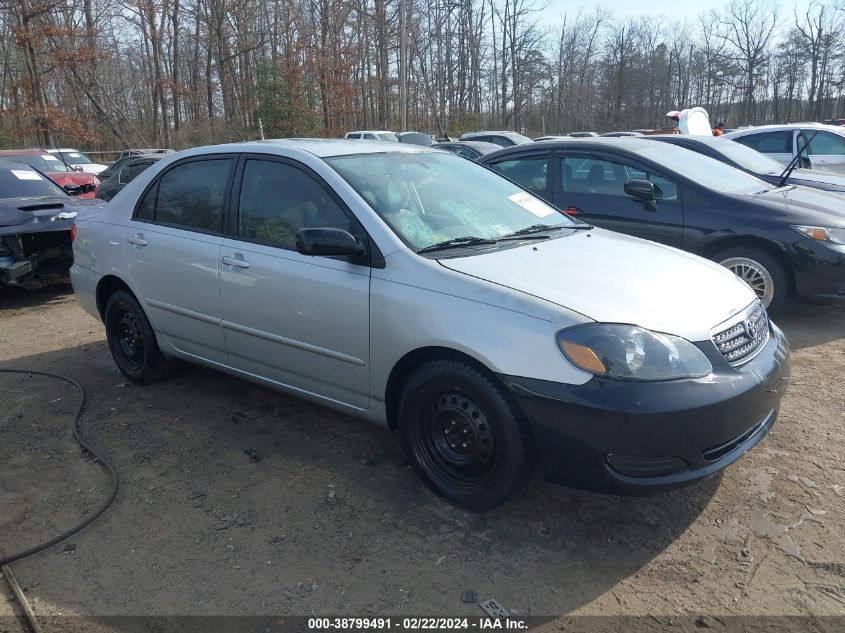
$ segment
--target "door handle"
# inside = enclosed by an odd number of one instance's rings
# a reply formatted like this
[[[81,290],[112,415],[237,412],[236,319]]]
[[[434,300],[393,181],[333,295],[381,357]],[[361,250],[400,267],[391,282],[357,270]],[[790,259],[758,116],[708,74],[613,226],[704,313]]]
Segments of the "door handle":
[[[142,233],[138,233],[133,236],[128,237],[127,240],[128,243],[138,246],[145,246],[149,243],[144,238]]]
[[[250,266],[249,262],[245,261],[242,255],[238,254],[232,256],[225,256],[221,257],[221,262],[226,265],[234,267],[246,269]]]

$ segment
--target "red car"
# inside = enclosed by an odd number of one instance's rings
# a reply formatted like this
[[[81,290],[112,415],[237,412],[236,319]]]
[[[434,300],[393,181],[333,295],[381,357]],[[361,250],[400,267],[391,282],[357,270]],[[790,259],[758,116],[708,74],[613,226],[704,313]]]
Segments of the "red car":
[[[0,150],[0,162],[11,162],[24,163],[36,169],[60,186],[70,195],[88,199],[96,198],[95,188],[100,182],[93,174],[77,171],[67,165],[56,156],[40,149],[16,149],[14,150]]]

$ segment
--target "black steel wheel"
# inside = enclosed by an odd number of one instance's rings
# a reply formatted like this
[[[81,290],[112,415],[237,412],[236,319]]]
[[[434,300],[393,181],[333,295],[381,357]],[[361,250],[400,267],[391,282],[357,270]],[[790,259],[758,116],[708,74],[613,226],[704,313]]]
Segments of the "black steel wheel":
[[[403,392],[399,414],[399,425],[403,446],[414,469],[434,492],[460,505],[479,511],[492,509],[510,497],[523,491],[531,481],[535,468],[534,446],[527,425],[509,401],[502,389],[494,380],[471,366],[453,361],[434,361],[423,366],[410,377]]]
[[[159,349],[154,333],[146,317],[136,299],[127,291],[116,291],[109,297],[104,316],[108,344],[112,355],[120,371],[131,381],[144,384],[165,378],[172,370],[172,362]]]

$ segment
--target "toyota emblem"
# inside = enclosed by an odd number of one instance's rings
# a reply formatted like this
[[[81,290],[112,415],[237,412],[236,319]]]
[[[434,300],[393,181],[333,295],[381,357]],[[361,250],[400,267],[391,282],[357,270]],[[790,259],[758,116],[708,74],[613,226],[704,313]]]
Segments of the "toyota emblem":
[[[743,327],[747,336],[753,341],[756,337],[757,331],[757,327],[755,323],[752,319],[746,319],[743,323]]]

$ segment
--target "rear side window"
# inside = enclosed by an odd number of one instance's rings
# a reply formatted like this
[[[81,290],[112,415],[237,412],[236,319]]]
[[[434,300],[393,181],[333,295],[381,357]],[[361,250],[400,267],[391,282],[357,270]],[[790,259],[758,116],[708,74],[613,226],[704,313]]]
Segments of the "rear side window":
[[[328,192],[308,173],[296,167],[282,162],[251,159],[245,164],[239,202],[238,236],[251,241],[288,249],[295,249],[295,233],[302,228],[338,228],[355,233],[351,219]]]
[[[156,185],[148,191],[138,207],[135,217],[184,228],[212,232],[220,232],[222,225],[225,200],[233,159],[225,158],[197,161],[177,165],[163,174]]]
[[[734,140],[761,153],[779,153],[792,154],[792,141],[793,135],[792,131],[779,131],[754,134],[739,137]]]
[[[547,190],[548,174],[548,155],[542,155],[501,161],[490,165],[494,170],[526,188],[538,191],[543,191]]]
[[[348,133],[346,136],[346,138],[351,139],[360,139],[361,137],[361,135],[357,133]]]

